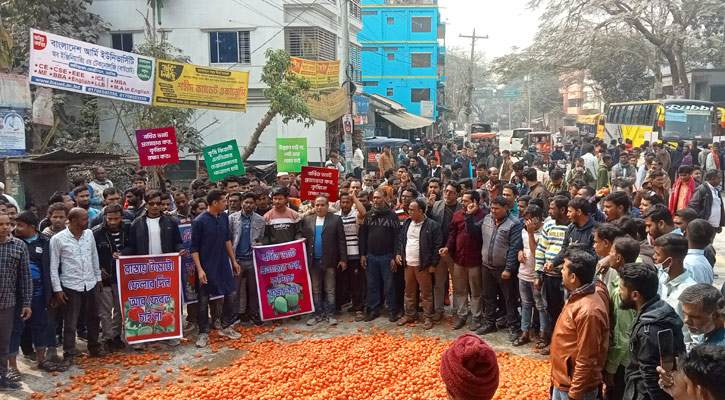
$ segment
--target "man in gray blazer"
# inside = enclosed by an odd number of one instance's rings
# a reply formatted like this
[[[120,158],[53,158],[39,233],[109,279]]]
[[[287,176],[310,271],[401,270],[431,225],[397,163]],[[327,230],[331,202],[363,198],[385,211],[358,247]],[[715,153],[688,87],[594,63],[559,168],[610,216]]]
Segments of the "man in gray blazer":
[[[266,224],[263,217],[255,213],[256,203],[256,194],[250,191],[242,194],[242,209],[230,215],[229,220],[230,229],[232,236],[232,244],[237,262],[241,267],[241,273],[235,277],[238,297],[234,309],[242,321],[251,319],[252,323],[258,326],[263,324],[260,318],[259,302],[254,271],[252,246],[261,242],[264,234]]]

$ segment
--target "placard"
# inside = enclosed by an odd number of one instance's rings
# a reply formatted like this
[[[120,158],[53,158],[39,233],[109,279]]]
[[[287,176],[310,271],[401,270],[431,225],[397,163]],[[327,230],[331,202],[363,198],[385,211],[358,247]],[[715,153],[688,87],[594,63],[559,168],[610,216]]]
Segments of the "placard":
[[[221,69],[182,63],[158,59],[157,72],[153,98],[153,105],[163,106],[228,110],[245,112],[248,93],[249,72],[226,69]]]
[[[314,200],[319,194],[326,194],[330,202],[337,202],[339,171],[335,168],[328,168],[303,166],[301,175],[300,196],[300,200]]]
[[[182,338],[182,332],[180,258],[177,252],[159,255],[145,256],[120,256],[116,263],[116,272],[120,303],[123,309],[123,320],[126,339],[131,344],[162,340]]]
[[[33,84],[103,97],[146,104],[151,104],[153,89],[154,67],[155,63],[153,58],[104,47],[37,30],[30,29],[30,51],[28,79]]]
[[[25,137],[24,109],[0,108],[0,156],[21,156],[26,154]]]
[[[277,150],[277,172],[300,172],[302,167],[307,165],[308,161],[307,156],[307,140],[306,136],[301,138],[276,138]]]
[[[244,165],[242,160],[236,140],[233,139],[228,141],[204,147],[203,150],[204,158],[208,173],[211,181],[215,182],[223,179],[229,175],[241,175],[245,173]]]
[[[304,59],[296,57],[290,57],[292,65],[289,70],[295,74],[307,79],[311,84],[311,90],[337,89],[340,85],[339,79],[340,67],[340,60],[328,61],[316,61]]]
[[[370,152],[368,154],[368,162],[375,163],[377,163],[382,153],[378,153]]]
[[[348,110],[347,88],[343,86],[339,89],[329,94],[320,95],[320,99],[316,100],[312,98],[307,98],[306,102],[312,118],[318,120],[328,122],[332,122],[344,115]]]
[[[192,233],[191,224],[180,224],[179,228],[184,248],[187,249],[187,255],[181,258],[181,280],[183,299],[184,304],[192,304],[198,302],[196,286],[196,267],[190,251]]]
[[[174,127],[166,127],[164,128],[158,128],[139,130],[136,131],[136,136],[140,162],[141,166],[159,165],[168,164],[174,164],[179,162],[178,151]]]
[[[0,107],[24,109],[31,107],[31,92],[27,77],[23,75],[0,73]]]
[[[301,240],[281,244],[264,246],[257,246],[253,247],[255,275],[259,295],[260,309],[260,316],[262,320],[271,320],[314,312],[314,305],[312,299],[310,274],[309,276],[305,243]]]

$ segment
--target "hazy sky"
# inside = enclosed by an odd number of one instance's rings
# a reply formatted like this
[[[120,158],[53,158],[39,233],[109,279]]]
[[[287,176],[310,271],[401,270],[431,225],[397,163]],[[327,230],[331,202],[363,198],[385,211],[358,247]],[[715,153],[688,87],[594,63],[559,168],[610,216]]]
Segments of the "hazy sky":
[[[477,36],[488,35],[489,39],[480,39],[476,41],[476,51],[484,51],[487,60],[510,53],[513,46],[524,48],[531,44],[538,27],[538,18],[541,13],[541,9],[531,10],[526,7],[528,0],[438,0],[442,22],[446,23],[446,47],[460,46],[464,47],[470,51],[471,39],[460,38],[459,34],[470,35],[475,27]]]

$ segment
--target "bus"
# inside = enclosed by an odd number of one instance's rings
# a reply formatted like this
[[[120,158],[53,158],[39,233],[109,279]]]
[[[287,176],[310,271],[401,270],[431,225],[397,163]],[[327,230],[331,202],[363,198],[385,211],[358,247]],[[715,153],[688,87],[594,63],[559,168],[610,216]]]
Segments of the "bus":
[[[631,140],[634,146],[640,146],[644,141],[657,142],[670,142],[675,143],[681,141],[691,142],[695,140],[704,143],[711,143],[714,136],[718,136],[718,131],[725,126],[725,113],[711,102],[681,99],[670,99],[666,100],[656,100],[621,103],[614,103],[609,106],[606,115],[604,136],[606,144],[613,140]]]
[[[581,134],[589,136],[593,136],[601,140],[604,139],[605,121],[605,114],[599,113],[598,114],[584,115],[577,116],[576,127],[578,127]]]

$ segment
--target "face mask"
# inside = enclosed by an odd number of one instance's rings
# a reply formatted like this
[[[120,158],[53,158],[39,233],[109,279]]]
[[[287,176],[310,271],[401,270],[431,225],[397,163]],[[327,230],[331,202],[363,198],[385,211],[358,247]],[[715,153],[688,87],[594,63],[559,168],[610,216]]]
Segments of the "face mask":
[[[668,257],[663,263],[659,263],[655,264],[658,270],[665,272],[663,273],[668,273],[669,269],[670,269],[671,263],[666,267],[664,267],[664,265],[668,260],[672,261],[671,257]]]

